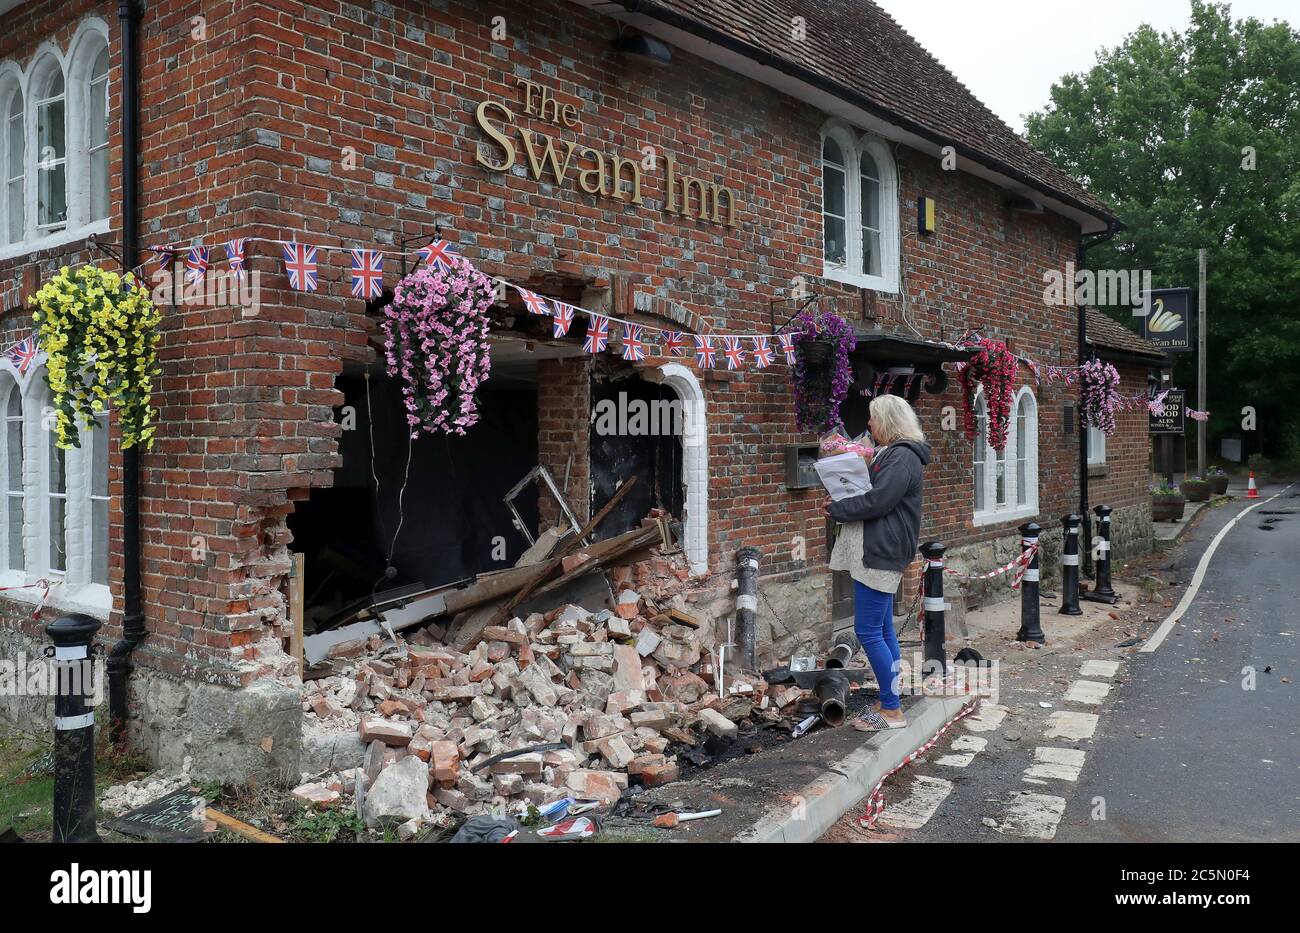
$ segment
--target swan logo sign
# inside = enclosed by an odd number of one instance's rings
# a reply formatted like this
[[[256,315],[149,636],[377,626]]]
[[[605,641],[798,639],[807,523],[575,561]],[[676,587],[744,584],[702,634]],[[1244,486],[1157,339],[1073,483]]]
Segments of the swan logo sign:
[[[1194,319],[1190,288],[1152,290],[1147,293],[1144,305],[1147,312],[1143,318],[1143,336],[1160,349],[1167,353],[1190,352],[1193,348],[1192,338]]]

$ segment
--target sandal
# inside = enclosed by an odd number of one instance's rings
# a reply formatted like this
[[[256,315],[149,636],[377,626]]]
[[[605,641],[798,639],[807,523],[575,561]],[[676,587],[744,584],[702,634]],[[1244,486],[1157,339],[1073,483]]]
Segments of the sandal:
[[[892,720],[888,719],[868,705],[852,722],[853,728],[859,731],[871,732],[905,728],[907,724],[904,719]]]

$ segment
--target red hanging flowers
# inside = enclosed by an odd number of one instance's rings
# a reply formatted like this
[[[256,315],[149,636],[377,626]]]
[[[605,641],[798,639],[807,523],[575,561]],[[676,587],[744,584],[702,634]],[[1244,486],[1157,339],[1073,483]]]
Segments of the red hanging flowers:
[[[978,351],[968,364],[961,368],[960,375],[964,399],[964,429],[967,440],[974,442],[977,433],[974,406],[974,397],[977,383],[983,386],[988,416],[988,442],[992,448],[1001,452],[1006,446],[1018,363],[1016,357],[1009,351],[1004,343],[983,337],[975,337],[966,346],[978,347]]]

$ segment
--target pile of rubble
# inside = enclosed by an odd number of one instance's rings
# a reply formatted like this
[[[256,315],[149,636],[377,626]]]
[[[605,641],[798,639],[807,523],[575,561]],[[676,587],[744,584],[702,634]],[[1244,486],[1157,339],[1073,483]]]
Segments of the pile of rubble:
[[[296,798],[318,807],[336,806],[351,793],[370,827],[401,823],[404,834],[428,820],[443,823],[458,815],[476,815],[526,802],[540,807],[566,797],[614,804],[631,782],[652,787],[679,779],[679,753],[697,746],[711,734],[725,742],[737,738],[738,724],[747,719],[780,720],[779,710],[802,696],[798,687],[769,687],[760,677],[725,668],[725,684],[719,684],[697,620],[681,609],[649,610],[638,592],[623,587],[613,609],[594,613],[573,604],[485,628],[477,645],[461,652],[441,641],[442,626],[428,625],[393,641],[377,635],[358,648],[358,658],[336,658],[335,674],[307,683],[304,706],[310,725],[329,730],[357,730],[366,749],[362,768],[330,774],[294,790]]]

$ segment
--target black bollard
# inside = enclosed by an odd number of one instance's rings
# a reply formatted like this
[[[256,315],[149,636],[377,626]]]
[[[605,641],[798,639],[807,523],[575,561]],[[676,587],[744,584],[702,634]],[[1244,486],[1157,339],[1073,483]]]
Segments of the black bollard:
[[[53,798],[53,841],[57,843],[101,843],[96,831],[95,812],[95,735],[92,699],[94,695],[94,669],[90,650],[94,636],[100,627],[100,622],[85,614],[73,614],[59,618],[45,628],[54,644],[52,655],[55,660],[56,685],[54,729],[55,782]]]
[[[756,618],[758,587],[758,559],[761,553],[758,548],[747,546],[740,549],[736,554],[737,566],[738,592],[736,597],[738,654],[740,664],[752,672],[756,667]]]
[[[1062,516],[1063,532],[1062,576],[1062,605],[1057,614],[1081,615],[1082,611],[1079,605],[1079,577],[1080,559],[1079,536],[1081,517],[1077,514]]]
[[[1041,627],[1039,598],[1039,580],[1040,556],[1036,549],[1021,578],[1022,624],[1015,640],[1044,644],[1046,639]],[[1022,537],[1022,554],[1038,544],[1041,528],[1037,523],[1029,522],[1018,527]]]
[[[1111,586],[1110,533],[1110,517],[1112,510],[1109,506],[1099,505],[1093,509],[1098,518],[1098,534],[1096,566],[1096,585],[1084,598],[1094,601],[1112,604],[1118,603],[1118,595]]]
[[[946,636],[945,605],[943,586],[943,557],[946,547],[938,542],[928,542],[920,547],[920,552],[926,563],[924,578],[923,606],[925,619],[924,644],[924,659],[922,667],[922,683],[928,676],[946,676],[946,658],[944,645]]]

